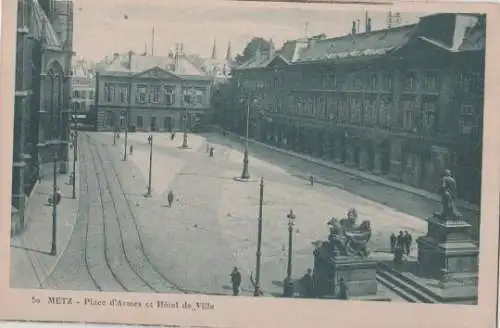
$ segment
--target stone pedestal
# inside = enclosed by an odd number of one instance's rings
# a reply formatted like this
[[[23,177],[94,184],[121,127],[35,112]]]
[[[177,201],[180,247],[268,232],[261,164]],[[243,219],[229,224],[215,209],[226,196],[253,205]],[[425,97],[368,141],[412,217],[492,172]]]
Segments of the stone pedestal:
[[[376,278],[377,270],[377,262],[373,260],[356,257],[337,257],[332,260],[332,268],[334,288],[334,292],[338,294],[340,277],[341,279],[342,277],[347,286],[349,298],[356,297],[377,296],[377,282]]]
[[[433,278],[438,279],[445,288],[447,284],[473,285],[477,283],[479,246],[470,238],[471,234],[472,226],[463,220],[460,216],[443,218],[437,213],[428,219],[428,230],[427,235],[417,239],[420,275]]]

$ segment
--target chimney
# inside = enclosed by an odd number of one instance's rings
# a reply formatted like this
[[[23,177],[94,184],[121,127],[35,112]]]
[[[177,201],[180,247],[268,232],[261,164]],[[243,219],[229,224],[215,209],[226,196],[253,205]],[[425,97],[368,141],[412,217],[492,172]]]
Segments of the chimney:
[[[356,21],[353,20],[352,23],[352,27],[351,34],[354,34],[352,35],[356,34]]]
[[[367,19],[366,28],[366,32],[369,33],[372,31],[371,20],[371,18],[369,18]]]

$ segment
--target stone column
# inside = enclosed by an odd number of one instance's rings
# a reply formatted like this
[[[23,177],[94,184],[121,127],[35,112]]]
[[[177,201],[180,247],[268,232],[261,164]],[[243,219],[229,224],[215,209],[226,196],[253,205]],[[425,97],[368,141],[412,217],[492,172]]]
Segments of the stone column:
[[[375,147],[374,150],[374,167],[372,171],[373,175],[374,174],[380,175],[382,172],[382,159],[381,150],[377,147]]]
[[[369,156],[367,149],[365,145],[363,145],[360,149],[360,158],[359,169],[362,170],[367,170],[368,166],[368,154]]]
[[[391,142],[390,166],[389,177],[394,180],[397,181],[401,181],[402,177],[402,148],[401,141],[399,140],[395,140]]]
[[[351,166],[356,166],[354,159],[354,148],[353,141],[349,140],[348,142],[346,139],[346,153],[347,151],[346,165]]]
[[[347,145],[344,143],[342,137],[338,133],[334,141],[334,161],[337,163],[341,163],[342,161],[342,153]]]

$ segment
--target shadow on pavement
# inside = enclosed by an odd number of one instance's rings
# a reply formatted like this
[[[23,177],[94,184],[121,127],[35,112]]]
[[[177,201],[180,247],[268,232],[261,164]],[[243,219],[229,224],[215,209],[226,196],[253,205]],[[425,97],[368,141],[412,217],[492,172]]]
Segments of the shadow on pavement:
[[[20,249],[26,251],[39,253],[45,255],[51,255],[51,253],[50,252],[34,249],[29,248],[16,245],[11,245],[11,247],[18,249]]]

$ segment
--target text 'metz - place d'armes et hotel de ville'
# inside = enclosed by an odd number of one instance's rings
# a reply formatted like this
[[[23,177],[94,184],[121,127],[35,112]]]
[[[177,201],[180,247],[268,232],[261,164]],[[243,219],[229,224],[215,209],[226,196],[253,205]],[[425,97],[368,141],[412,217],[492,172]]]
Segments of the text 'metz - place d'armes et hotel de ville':
[[[337,304],[335,300],[478,305],[480,244],[483,164],[487,14],[481,13],[344,9],[315,11],[302,4],[278,10],[244,2],[218,2],[202,10],[198,1],[186,2],[187,9],[174,15],[171,3],[142,5],[126,1],[112,6],[91,1],[18,0],[17,4],[13,130],[10,255],[10,289],[53,291],[49,304],[74,302],[92,306],[214,309],[211,302],[158,301],[133,303],[124,292],[136,293],[226,296],[237,301],[242,297],[316,299]],[[59,297],[58,291],[120,292],[112,296]],[[96,31],[109,41],[91,41]],[[234,28],[221,27],[225,18],[233,21]]]

